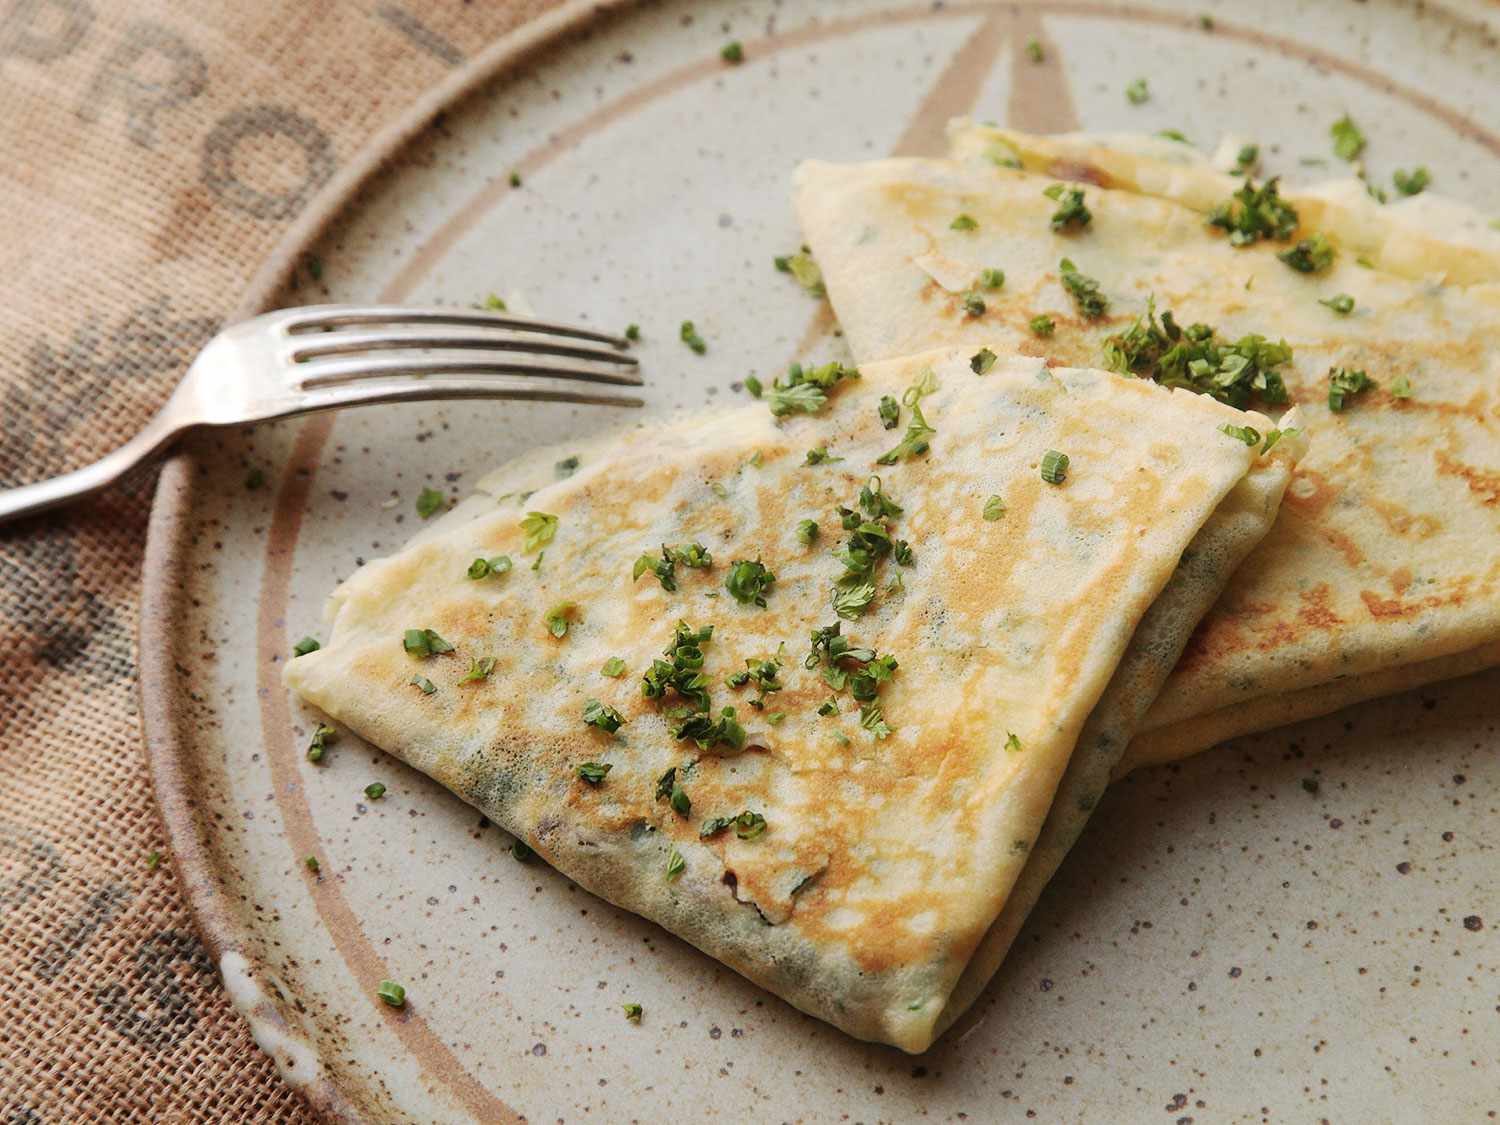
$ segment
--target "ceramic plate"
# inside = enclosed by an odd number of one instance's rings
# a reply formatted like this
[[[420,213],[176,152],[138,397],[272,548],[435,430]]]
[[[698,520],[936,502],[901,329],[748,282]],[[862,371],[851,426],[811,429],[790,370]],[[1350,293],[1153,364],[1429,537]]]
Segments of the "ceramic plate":
[[[140,652],[149,752],[178,867],[233,998],[287,1078],[329,1114],[385,1120],[1177,1120],[1475,1120],[1500,1110],[1496,1055],[1500,912],[1495,895],[1497,674],[1449,683],[1249,739],[1115,786],[974,1012],[923,1058],[857,1042],[783,1004],[654,926],[594,898],[544,866],[515,862],[503,833],[427,779],[346,735],[317,767],[303,757],[315,719],[280,687],[280,665],[299,636],[319,633],[324,596],[365,561],[396,550],[421,525],[413,501],[425,485],[459,496],[487,469],[540,443],[577,439],[642,416],[605,408],[467,403],[373,409],[199,437],[164,472],[152,524]],[[1327,126],[1347,109],[1366,128],[1372,176],[1425,163],[1438,189],[1500,213],[1500,57],[1481,10],[1389,3],[895,4],[866,0],[808,4],[573,5],[495,49],[370,150],[300,224],[244,307],[331,300],[469,304],[492,292],[525,300],[539,314],[616,330],[639,322],[650,412],[736,400],[744,376],[840,353],[827,313],[770,264],[800,241],[787,198],[795,162],[940,151],[943,121],[960,112],[1036,130],[1176,128],[1208,147],[1225,131],[1260,140],[1272,168],[1295,182],[1333,174]],[[410,1002],[395,1012],[374,996],[382,978],[404,982]],[[675,338],[680,321],[694,319],[709,349],[694,357]],[[1149,75],[1152,100],[1132,107],[1122,89]],[[744,42],[743,66],[719,60],[728,39]],[[640,1026],[624,1021],[625,1001],[645,1005]],[[362,794],[375,779],[389,787],[378,803]]]

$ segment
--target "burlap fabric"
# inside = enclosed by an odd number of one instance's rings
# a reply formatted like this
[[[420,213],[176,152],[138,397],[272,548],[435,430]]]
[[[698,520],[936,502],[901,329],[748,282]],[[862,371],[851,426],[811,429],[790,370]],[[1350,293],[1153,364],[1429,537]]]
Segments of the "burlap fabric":
[[[12,484],[75,467],[129,437],[163,400],[195,351],[213,332],[284,230],[335,171],[418,96],[499,35],[553,4],[548,0],[0,0],[0,483]],[[310,1116],[300,1097],[283,1085],[231,1006],[197,936],[160,827],[141,755],[133,652],[143,543],[154,474],[146,474],[96,501],[0,532],[0,1117],[0,1125],[129,1120],[299,1120]]]

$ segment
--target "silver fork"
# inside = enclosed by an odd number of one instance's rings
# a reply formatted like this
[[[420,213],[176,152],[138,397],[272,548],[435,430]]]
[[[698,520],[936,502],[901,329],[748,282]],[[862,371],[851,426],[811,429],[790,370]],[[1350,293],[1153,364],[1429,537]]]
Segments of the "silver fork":
[[[568,382],[624,386],[642,386],[635,358],[621,353],[628,341],[591,330],[499,313],[442,308],[321,305],[272,312],[224,329],[203,348],[163,408],[127,443],[89,466],[48,480],[0,492],[0,523],[67,503],[107,487],[190,428],[242,424],[362,404],[465,398],[488,398],[641,407],[642,399],[625,394],[563,386]],[[560,366],[534,357],[558,357],[575,362]],[[610,345],[603,349],[565,340]]]

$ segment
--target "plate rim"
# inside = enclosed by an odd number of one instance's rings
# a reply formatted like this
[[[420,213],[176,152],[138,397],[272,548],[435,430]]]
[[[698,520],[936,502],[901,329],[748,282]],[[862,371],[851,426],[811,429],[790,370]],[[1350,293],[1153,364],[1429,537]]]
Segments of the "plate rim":
[[[196,490],[195,458],[186,446],[171,454],[161,465],[150,508],[142,564],[141,600],[137,620],[137,676],[142,754],[175,869],[195,925],[217,969],[225,953],[239,948],[229,895],[215,875],[212,847],[194,795],[195,779],[184,767],[187,760],[172,672],[172,623],[184,593],[185,543]],[[609,17],[642,4],[643,0],[562,0],[558,4],[496,38],[460,68],[422,91],[408,107],[361,146],[322,188],[276,242],[224,319],[237,322],[270,310],[301,258],[356,201],[361,191],[429,127],[434,117],[485,85]],[[326,1073],[312,1083],[288,1072],[275,1052],[268,1051],[282,1080],[303,1095],[316,1113],[336,1120],[359,1120],[360,1112]],[[225,988],[230,1004],[255,1032],[255,1014],[249,998]],[[288,1025],[279,1030],[316,1053],[318,1047]]]

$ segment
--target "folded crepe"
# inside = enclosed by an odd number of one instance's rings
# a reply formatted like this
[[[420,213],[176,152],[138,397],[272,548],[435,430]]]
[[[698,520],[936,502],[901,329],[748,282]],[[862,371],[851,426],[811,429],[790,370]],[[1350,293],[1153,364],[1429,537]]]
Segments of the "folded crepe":
[[[1121,768],[1184,756],[1233,736],[1320,714],[1355,701],[1500,663],[1500,351],[1500,238],[1462,206],[1422,196],[1388,207],[1339,185],[1277,196],[1261,182],[1250,205],[1270,237],[1235,239],[1206,221],[1217,214],[1232,229],[1249,228],[1240,180],[1223,174],[1186,146],[1165,140],[1033,137],[960,123],[954,133],[955,159],[890,159],[855,165],[805,164],[797,175],[796,202],[806,237],[856,360],[865,361],[941,345],[986,342],[995,349],[1160,376],[1164,351],[1195,324],[1212,327],[1217,356],[1202,373],[1179,379],[1270,410],[1295,402],[1312,445],[1288,489],[1277,523],[1204,619],[1122,760]],[[1032,324],[1041,315],[1055,326],[1045,337]]]
[[[1270,422],[1197,395],[1031,360],[1002,361],[964,347],[864,366],[859,377],[835,365],[791,376],[765,394],[781,421],[763,404],[651,425],[583,448],[571,475],[525,491],[554,454],[537,455],[484,481],[485,490],[394,557],[367,564],[330,598],[331,640],[287,664],[286,683],[334,719],[446,785],[587,889],[659,923],[795,1005],[856,1035],[919,1052],[970,1003],[994,969],[1039,885],[1027,862],[1070,836],[1076,810],[1101,788],[1114,755],[1103,751],[1139,705],[1131,678],[1180,647],[1196,614],[1271,522],[1301,441],[1247,444],[1247,427],[1267,435]]]

